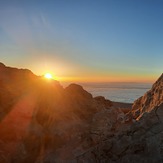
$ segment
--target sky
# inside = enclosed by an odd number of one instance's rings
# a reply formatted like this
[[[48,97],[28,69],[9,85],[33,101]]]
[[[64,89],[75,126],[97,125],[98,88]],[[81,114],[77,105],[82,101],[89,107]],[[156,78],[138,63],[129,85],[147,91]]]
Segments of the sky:
[[[160,76],[163,70],[163,0],[0,0],[0,61],[9,66],[21,68],[27,68],[31,70],[37,75],[42,75],[47,72],[52,73],[57,80],[64,81],[107,82],[153,82]]]

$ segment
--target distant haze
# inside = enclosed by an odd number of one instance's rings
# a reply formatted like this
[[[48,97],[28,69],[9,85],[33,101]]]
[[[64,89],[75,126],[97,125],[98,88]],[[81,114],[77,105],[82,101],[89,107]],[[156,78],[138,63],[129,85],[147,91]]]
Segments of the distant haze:
[[[37,1],[29,0],[24,1],[18,0],[0,0],[0,61],[10,66],[31,69],[36,75],[42,75],[47,72],[53,73],[57,80],[63,81],[76,82],[80,81],[83,82],[87,81],[92,82],[141,82],[153,82],[161,75],[163,68],[163,45],[162,47],[163,39],[163,1],[159,0],[83,0],[41,0]]]
[[[147,83],[127,83],[129,82],[124,83],[118,82],[120,83],[101,83],[87,84],[83,84],[83,87],[88,91],[95,97],[96,96],[103,96],[107,99],[114,101],[121,102],[129,103],[133,103],[135,100],[144,95],[144,93],[151,89],[151,85],[153,84]]]

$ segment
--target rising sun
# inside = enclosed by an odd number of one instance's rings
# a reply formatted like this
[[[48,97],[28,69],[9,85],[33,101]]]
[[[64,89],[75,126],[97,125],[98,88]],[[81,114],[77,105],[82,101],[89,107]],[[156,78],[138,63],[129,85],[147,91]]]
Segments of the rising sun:
[[[54,77],[49,73],[47,73],[43,76],[48,79],[52,79]]]

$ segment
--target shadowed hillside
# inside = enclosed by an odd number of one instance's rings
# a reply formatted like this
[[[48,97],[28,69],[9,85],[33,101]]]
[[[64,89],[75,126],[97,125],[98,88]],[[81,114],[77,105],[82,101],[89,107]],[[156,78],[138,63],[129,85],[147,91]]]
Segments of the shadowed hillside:
[[[6,163],[10,162],[21,163],[43,163],[66,162],[122,162],[126,163],[139,162],[163,162],[163,145],[162,134],[163,124],[162,124],[163,110],[162,87],[163,79],[162,75],[148,92],[142,97],[136,101],[131,109],[129,104],[125,104],[113,102],[100,96],[93,98],[91,94],[84,90],[80,85],[74,84],[70,84],[68,87],[64,88],[56,81],[43,78],[43,77],[34,75],[31,71],[24,69],[10,68],[1,63],[0,66],[0,150],[0,162]]]

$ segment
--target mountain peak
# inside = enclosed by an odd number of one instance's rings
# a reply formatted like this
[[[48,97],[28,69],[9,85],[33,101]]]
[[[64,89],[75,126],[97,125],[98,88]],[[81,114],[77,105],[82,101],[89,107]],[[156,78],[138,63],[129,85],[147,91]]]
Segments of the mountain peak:
[[[155,85],[157,83],[163,82],[163,72],[161,75],[153,85]]]
[[[6,67],[5,64],[4,65],[1,61],[0,63],[0,67]]]

